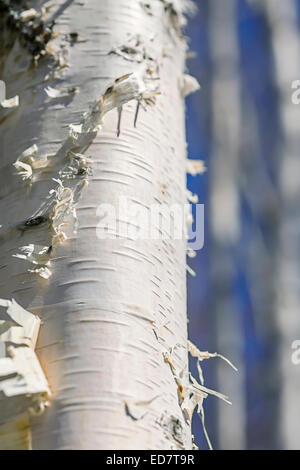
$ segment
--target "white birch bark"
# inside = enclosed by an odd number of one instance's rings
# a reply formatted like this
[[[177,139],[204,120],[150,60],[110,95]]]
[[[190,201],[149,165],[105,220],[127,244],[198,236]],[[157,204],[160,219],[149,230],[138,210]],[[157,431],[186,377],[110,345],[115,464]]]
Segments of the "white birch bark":
[[[98,205],[106,203],[117,207],[120,195],[148,210],[152,204],[184,204],[186,196],[184,106],[179,86],[185,63],[185,42],[179,36],[177,25],[184,2],[178,0],[172,11],[165,1],[154,0],[146,2],[150,7],[137,0],[91,0],[80,2],[57,0],[47,15],[56,21],[54,29],[59,35],[55,41],[60,44],[66,40],[67,66],[55,79],[46,59],[42,59],[36,68],[30,66],[30,57],[17,42],[1,62],[1,71],[9,96],[20,95],[20,106],[10,112],[2,111],[1,128],[0,220],[1,226],[0,297],[16,299],[22,306],[40,317],[43,322],[37,348],[37,352],[53,393],[51,407],[41,417],[33,419],[33,449],[151,449],[192,448],[190,426],[184,418],[178,398],[178,387],[169,364],[164,361],[163,352],[178,343],[184,347],[175,350],[172,360],[178,370],[187,369],[186,284],[185,240],[137,241],[131,239],[99,240],[96,235]],[[52,180],[65,165],[65,142],[70,124],[78,124],[91,103],[106,90],[109,82],[125,74],[139,71],[145,62],[149,55],[157,67],[161,94],[157,96],[155,105],[139,112],[137,127],[133,126],[136,102],[124,104],[120,138],[116,134],[118,113],[115,109],[105,116],[103,126],[85,154],[94,160],[88,186],[82,188],[77,204],[78,230],[74,235],[72,216],[68,216],[67,240],[54,246],[50,258],[52,275],[48,281],[27,270],[33,267],[29,262],[13,257],[21,247],[31,244],[51,246],[52,235],[47,223],[27,230],[24,225],[40,208],[49,193],[57,184]],[[12,165],[22,152],[34,144],[38,146],[38,155],[52,155],[50,166],[38,173],[31,187],[20,179]],[[51,100],[44,91],[47,86],[57,89],[79,88],[79,93]],[[138,35],[138,54],[120,51],[132,36]],[[128,220],[121,214],[123,226],[135,224],[134,213]],[[38,10],[43,2],[33,0],[30,5]],[[156,325],[168,325],[159,329]]]

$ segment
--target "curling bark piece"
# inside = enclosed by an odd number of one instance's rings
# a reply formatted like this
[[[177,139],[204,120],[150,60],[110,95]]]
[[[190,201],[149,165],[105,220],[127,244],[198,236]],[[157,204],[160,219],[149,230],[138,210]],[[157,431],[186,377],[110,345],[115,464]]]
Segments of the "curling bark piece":
[[[40,319],[36,316],[22,308],[15,300],[8,300],[0,299],[0,307],[6,308],[6,312],[0,316],[0,426],[20,419],[20,416],[27,413],[37,415],[43,412],[48,403],[51,394],[45,377],[34,350],[36,343],[40,326]]]

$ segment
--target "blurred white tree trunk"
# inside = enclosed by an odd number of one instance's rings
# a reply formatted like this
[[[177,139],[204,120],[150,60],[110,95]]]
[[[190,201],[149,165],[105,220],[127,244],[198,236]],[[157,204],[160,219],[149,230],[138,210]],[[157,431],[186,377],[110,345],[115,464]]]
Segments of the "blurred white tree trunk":
[[[241,324],[236,314],[237,307],[232,297],[232,288],[235,275],[233,261],[230,253],[231,247],[237,243],[240,235],[239,190],[239,159],[241,127],[239,59],[238,37],[236,28],[237,12],[237,4],[235,0],[227,0],[221,3],[217,0],[209,0],[209,25],[212,60],[212,130],[213,134],[210,196],[211,202],[211,216],[213,243],[213,286],[218,350],[222,351],[229,357],[234,357],[239,373],[233,379],[228,376],[229,371],[220,363],[218,367],[218,382],[230,386],[226,391],[231,398],[234,406],[231,410],[222,403],[218,402],[219,449],[244,449],[246,445],[246,413],[244,373],[243,366],[243,350]]]
[[[174,352],[172,360],[179,371],[187,367],[186,280],[185,240],[137,241],[130,237],[108,240],[97,239],[96,228],[100,221],[98,206],[106,203],[118,208],[120,195],[149,212],[152,204],[184,204],[186,199],[184,105],[180,87],[185,61],[185,42],[180,36],[179,27],[184,2],[180,0],[171,4],[164,0],[139,1],[135,0],[90,0],[83,2],[57,0],[45,15],[55,21],[56,42],[59,48],[61,70],[41,58],[36,69],[30,65],[31,56],[16,41],[6,50],[1,63],[1,77],[6,82],[8,96],[20,95],[20,106],[10,112],[1,111],[1,162],[0,185],[1,243],[0,298],[14,298],[26,309],[40,316],[43,322],[37,352],[51,387],[53,395],[51,406],[43,415],[33,421],[33,449],[149,449],[192,448],[190,427],[184,419],[178,399],[178,388],[170,367],[164,360],[162,352],[178,343],[183,346]],[[27,270],[36,267],[24,260],[13,257],[22,246],[34,245],[51,246],[52,235],[47,223],[31,228],[26,225],[45,203],[50,190],[58,187],[52,178],[62,177],[61,170],[66,166],[65,143],[69,124],[78,124],[91,103],[106,91],[109,81],[144,68],[145,63],[152,66],[154,78],[159,77],[160,94],[152,107],[140,108],[136,129],[133,125],[136,105],[133,101],[123,106],[120,138],[116,136],[118,116],[116,109],[105,116],[102,128],[86,152],[93,160],[88,186],[82,187],[77,201],[78,231],[74,234],[71,214],[65,229],[68,239],[54,246],[50,258],[52,275],[48,281]],[[31,186],[20,179],[12,165],[23,152],[34,144],[38,145],[38,155],[51,155],[51,165],[38,173]],[[67,97],[49,98],[45,92],[47,85],[59,90],[67,89]],[[120,227],[135,227],[135,216],[120,213]],[[39,11],[43,2],[33,1],[29,4]],[[74,87],[80,88],[77,94],[71,93]]]
[[[300,46],[299,31],[297,21],[297,2],[293,0],[268,0],[258,4],[264,7],[267,19],[271,29],[273,50],[275,66],[275,82],[278,89],[280,104],[280,121],[282,132],[282,140],[280,160],[280,192],[282,200],[281,214],[282,214],[280,237],[277,259],[278,263],[277,280],[277,301],[276,316],[279,330],[281,335],[280,342],[279,356],[281,377],[281,405],[280,422],[283,444],[286,449],[299,449],[299,435],[300,409],[298,397],[298,391],[300,386],[299,373],[291,358],[293,352],[292,345],[295,340],[299,340],[299,310],[300,306],[299,285],[300,280],[299,261],[299,202],[300,198],[299,181],[300,162],[299,158],[300,132],[299,107],[292,103],[292,84],[295,80],[299,80],[300,68]]]

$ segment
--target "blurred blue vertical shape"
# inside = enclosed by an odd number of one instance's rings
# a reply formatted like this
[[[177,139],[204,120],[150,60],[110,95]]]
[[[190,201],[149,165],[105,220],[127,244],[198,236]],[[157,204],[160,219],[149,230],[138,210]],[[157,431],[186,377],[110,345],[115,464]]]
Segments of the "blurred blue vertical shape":
[[[233,266],[233,283],[225,287],[236,308],[235,319],[243,327],[235,329],[241,336],[243,351],[246,448],[251,449],[280,449],[283,445],[281,438],[279,417],[280,397],[280,371],[278,367],[277,347],[279,335],[274,317],[273,293],[276,286],[274,274],[275,266],[273,256],[277,246],[280,215],[277,210],[280,205],[278,151],[281,138],[278,93],[276,86],[269,26],[262,12],[258,11],[246,0],[238,0],[237,28],[239,44],[242,121],[242,130],[240,139],[239,176],[242,180],[236,182],[239,192],[241,232],[238,242],[225,248]],[[205,204],[205,246],[189,264],[198,273],[196,278],[188,277],[188,306],[190,338],[203,350],[216,351],[218,344],[218,335],[223,335],[217,328],[214,275],[212,268],[215,258],[215,245],[211,229],[211,188],[213,184],[210,170],[214,157],[212,150],[214,138],[211,111],[213,68],[209,34],[209,0],[197,0],[198,13],[190,20],[186,33],[190,40],[190,50],[196,52],[197,56],[188,61],[189,73],[197,77],[201,85],[201,91],[187,99],[187,135],[189,147],[189,158],[203,159],[209,171],[202,176],[188,177],[188,188],[199,196],[199,201]],[[209,397],[205,404],[207,428],[216,449],[220,448],[219,408],[214,397]],[[226,384],[218,383],[215,362],[209,361],[203,365],[207,386],[226,392]],[[193,426],[196,439],[201,448],[206,448],[200,420],[195,416]],[[298,22],[300,26],[300,0],[297,0]],[[253,253],[257,249],[257,263],[253,264]],[[226,8],[226,0],[220,0],[220,8]],[[191,370],[196,374],[194,363]]]

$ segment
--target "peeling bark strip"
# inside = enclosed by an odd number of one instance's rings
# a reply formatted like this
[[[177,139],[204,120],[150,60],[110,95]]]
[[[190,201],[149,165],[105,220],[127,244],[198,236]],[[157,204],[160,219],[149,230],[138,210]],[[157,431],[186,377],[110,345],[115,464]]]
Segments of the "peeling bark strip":
[[[28,3],[38,3],[36,2],[30,2],[23,0],[0,0],[0,23],[1,27],[9,32],[5,37],[10,41],[14,41],[17,36],[22,45],[32,56],[34,61],[38,61],[40,57],[44,56],[47,52],[47,44],[53,37],[53,30],[54,22],[45,22],[44,19],[48,10],[47,6],[42,7],[39,12],[34,8],[28,8]]]
[[[199,88],[194,79],[184,74],[186,46],[182,33],[184,1],[153,0],[146,3],[136,0],[89,0],[85,2],[46,2],[42,9],[37,1],[11,2],[6,15],[14,18],[12,34],[5,29],[5,52],[0,63],[1,74],[8,86],[9,96],[19,95],[21,104],[6,115],[0,115],[2,150],[0,192],[0,238],[2,258],[0,268],[0,292],[3,297],[11,296],[41,319],[43,325],[36,350],[53,392],[52,405],[42,417],[32,420],[34,449],[192,449],[190,424],[195,407],[202,409],[202,400],[210,393],[226,398],[206,388],[188,375],[186,312],[186,240],[136,240],[120,237],[114,240],[99,240],[96,235],[98,220],[97,211],[99,204],[111,204],[117,208],[120,195],[149,209],[154,204],[184,204],[186,200],[186,153],[183,97]],[[50,28],[45,47],[35,50],[37,20],[43,36],[43,27]],[[135,225],[134,215],[127,220],[124,215],[119,224]],[[190,172],[196,175],[203,168],[195,163]],[[27,40],[35,42],[33,47],[28,47]],[[139,40],[130,46],[132,37]],[[26,27],[24,43],[23,21]]]
[[[34,351],[40,326],[40,318],[26,311],[14,301],[0,299],[0,307],[6,308],[6,315],[3,320],[0,316],[0,450],[31,450],[31,438],[29,422],[29,415],[41,415],[45,408],[49,404],[50,392],[47,382]]]

